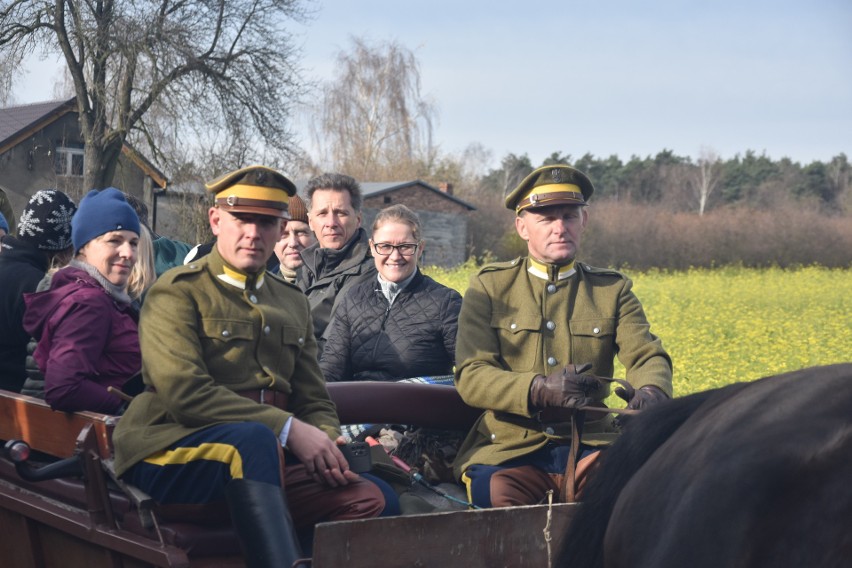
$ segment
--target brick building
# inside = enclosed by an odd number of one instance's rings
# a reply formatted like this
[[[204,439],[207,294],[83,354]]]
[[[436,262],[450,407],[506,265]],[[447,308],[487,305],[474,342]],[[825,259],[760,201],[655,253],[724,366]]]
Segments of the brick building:
[[[452,195],[452,186],[447,184],[439,188],[418,180],[404,182],[365,182],[360,184],[364,196],[362,224],[370,234],[373,221],[379,210],[395,204],[404,204],[416,212],[420,218],[423,229],[423,237],[426,242],[425,251],[422,261],[423,265],[435,265],[445,267],[452,267],[465,262],[468,256],[468,215],[475,207]]]

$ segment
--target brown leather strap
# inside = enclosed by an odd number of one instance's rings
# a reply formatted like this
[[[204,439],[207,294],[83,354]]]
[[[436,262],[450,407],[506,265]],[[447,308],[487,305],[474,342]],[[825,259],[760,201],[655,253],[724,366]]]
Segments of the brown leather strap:
[[[516,210],[518,211],[531,205],[544,205],[550,201],[570,201],[581,205],[585,205],[585,200],[582,193],[574,192],[552,192],[554,193],[532,194],[526,198],[519,201],[516,205]]]
[[[576,473],[576,467],[578,448],[580,442],[576,416],[575,412],[571,417],[571,443],[569,453],[568,462],[566,466],[566,473],[564,477],[564,484],[562,493],[564,497],[564,501],[568,503],[572,503],[576,501],[575,485]]]
[[[221,207],[234,207],[238,206],[257,207],[271,208],[286,211],[288,210],[288,204],[280,201],[262,200],[239,197],[229,196],[228,197],[216,199],[216,204]]]
[[[254,390],[237,391],[237,394],[261,404],[265,404],[274,406],[283,410],[287,410],[289,398],[287,394],[283,392],[271,389],[252,389]]]

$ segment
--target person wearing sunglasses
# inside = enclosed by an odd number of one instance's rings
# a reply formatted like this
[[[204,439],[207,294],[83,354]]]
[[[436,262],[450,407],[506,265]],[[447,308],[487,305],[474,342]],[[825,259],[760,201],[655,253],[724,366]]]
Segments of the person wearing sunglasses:
[[[424,250],[420,220],[414,212],[404,205],[394,205],[379,212],[372,227],[372,237],[369,242],[378,276],[350,289],[343,298],[330,324],[320,361],[320,365],[327,381],[372,380],[392,381],[415,377],[450,375],[453,369],[458,316],[461,306],[461,297],[459,293],[434,281],[419,270],[418,263]]]

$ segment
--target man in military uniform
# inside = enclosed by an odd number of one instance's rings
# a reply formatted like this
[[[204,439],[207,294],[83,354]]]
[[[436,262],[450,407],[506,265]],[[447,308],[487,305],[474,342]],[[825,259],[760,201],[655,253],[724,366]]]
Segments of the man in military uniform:
[[[361,225],[361,210],[362,196],[359,185],[353,177],[337,173],[324,173],[309,180],[305,189],[309,202],[308,218],[318,242],[302,251],[301,255],[304,261],[297,275],[297,283],[307,296],[311,306],[315,334],[322,350],[324,340],[323,335],[333,316],[335,308],[348,289],[360,282],[376,278],[376,269],[370,251],[368,235]]]
[[[116,473],[164,504],[200,504],[226,500],[249,566],[290,566],[299,553],[282,491],[282,453],[287,464],[284,485],[296,527],[310,527],[317,522],[378,516],[385,503],[377,487],[351,472],[338,446],[344,443],[334,405],[329,398],[319,366],[308,301],[298,289],[264,270],[288,216],[288,199],[296,193],[292,181],[267,167],[253,166],[232,172],[206,186],[216,199],[208,214],[217,242],[208,256],[165,273],[148,292],[139,325],[146,391],[134,399],[114,432]]]
[[[672,363],[658,338],[653,335],[629,279],[614,270],[599,269],[574,261],[588,220],[587,204],[594,189],[586,175],[572,167],[557,165],[536,169],[506,196],[505,205],[516,212],[515,229],[528,246],[528,257],[485,266],[472,278],[461,308],[456,354],[456,382],[459,393],[470,406],[486,409],[464,442],[454,466],[475,505],[490,507],[540,503],[550,488],[559,495],[572,441],[570,416],[579,406],[598,405],[609,395],[609,386],[595,377],[612,377],[614,355],[625,365],[627,381],[637,390],[628,407],[637,410],[672,396]],[[579,455],[592,453],[592,448],[584,444],[603,440],[609,422],[587,416]]]

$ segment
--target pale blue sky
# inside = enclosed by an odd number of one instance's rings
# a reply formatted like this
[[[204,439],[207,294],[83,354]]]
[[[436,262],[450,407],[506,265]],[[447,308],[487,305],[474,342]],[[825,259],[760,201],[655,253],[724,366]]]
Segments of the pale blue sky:
[[[293,28],[304,48],[303,65],[314,80],[331,79],[335,53],[349,45],[349,35],[378,41],[395,40],[414,50],[421,64],[423,91],[436,102],[440,113],[434,139],[445,153],[459,152],[475,141],[492,151],[495,162],[508,153],[528,153],[535,165],[554,150],[578,157],[589,151],[600,158],[614,153],[621,157],[654,155],[665,147],[695,158],[704,145],[726,159],[750,149],[777,159],[785,156],[803,163],[829,159],[842,151],[852,158],[852,0],[682,0],[578,0],[506,2],[494,0],[316,0],[316,16],[306,25]],[[51,91],[47,88],[19,88],[18,101],[25,102],[44,99],[31,93]],[[31,75],[21,83],[33,84],[42,78]]]

